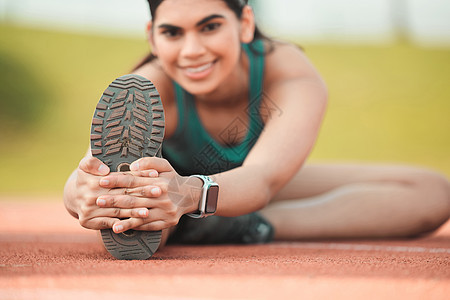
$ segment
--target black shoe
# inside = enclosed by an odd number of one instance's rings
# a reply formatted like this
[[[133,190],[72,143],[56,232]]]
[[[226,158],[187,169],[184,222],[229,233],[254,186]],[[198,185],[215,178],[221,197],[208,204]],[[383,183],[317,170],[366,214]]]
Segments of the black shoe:
[[[153,84],[145,78],[138,75],[131,74],[120,77],[113,81],[104,92],[96,108],[92,122],[91,131],[91,147],[92,155],[108,165],[112,173],[130,171],[129,167],[132,162],[142,157],[153,156],[161,157],[161,149],[164,133],[164,114],[160,96]],[[110,229],[103,229],[101,233],[104,245],[108,252],[118,259],[125,260],[142,260],[150,258],[158,248],[161,240],[161,231],[139,231],[129,230],[123,233],[117,234]]]
[[[262,244],[272,242],[274,235],[274,227],[260,214],[256,212],[250,214],[234,217],[211,216],[206,218],[198,219],[191,218],[185,215],[180,220],[174,233],[169,238],[168,243],[177,244]]]

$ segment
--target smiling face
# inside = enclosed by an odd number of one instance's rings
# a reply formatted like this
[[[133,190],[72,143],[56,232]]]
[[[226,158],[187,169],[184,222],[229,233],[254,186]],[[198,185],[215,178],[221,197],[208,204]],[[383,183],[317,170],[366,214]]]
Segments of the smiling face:
[[[241,52],[240,42],[250,42],[253,36],[253,19],[249,20],[249,12],[244,13],[240,20],[223,0],[165,0],[158,7],[152,24],[151,39],[153,46],[153,52],[157,55],[162,66],[167,74],[189,92],[195,95],[205,95],[214,92],[239,70],[239,64]]]

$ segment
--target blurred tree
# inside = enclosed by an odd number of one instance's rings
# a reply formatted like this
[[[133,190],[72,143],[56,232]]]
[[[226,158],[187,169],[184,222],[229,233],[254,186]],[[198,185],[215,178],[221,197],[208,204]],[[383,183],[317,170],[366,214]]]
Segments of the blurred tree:
[[[0,137],[26,129],[37,122],[44,114],[47,105],[48,99],[46,90],[40,82],[40,80],[27,69],[24,63],[18,61],[10,55],[0,50],[0,86],[0,126],[2,129],[0,132]]]

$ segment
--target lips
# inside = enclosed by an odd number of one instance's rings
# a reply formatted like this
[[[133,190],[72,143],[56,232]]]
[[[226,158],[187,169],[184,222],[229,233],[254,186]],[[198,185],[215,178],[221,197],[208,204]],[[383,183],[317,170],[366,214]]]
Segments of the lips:
[[[199,73],[204,71],[211,67],[214,64],[212,62],[196,67],[189,67],[185,68],[187,72],[192,73]]]
[[[214,65],[216,61],[215,61],[207,63],[193,66],[189,66],[183,67],[181,68],[186,76],[191,79],[196,80],[202,79],[206,77],[212,72],[213,68]]]

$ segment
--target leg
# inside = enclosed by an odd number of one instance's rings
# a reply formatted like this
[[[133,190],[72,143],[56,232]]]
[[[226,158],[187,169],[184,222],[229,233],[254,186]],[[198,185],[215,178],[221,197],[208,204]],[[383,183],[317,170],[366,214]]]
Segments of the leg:
[[[388,237],[404,237],[413,236],[434,230],[446,221],[450,215],[450,185],[446,178],[434,172],[422,169],[400,166],[334,165],[307,165],[280,191],[269,205],[260,212],[275,226],[275,239],[292,240],[318,238],[365,238]]]

